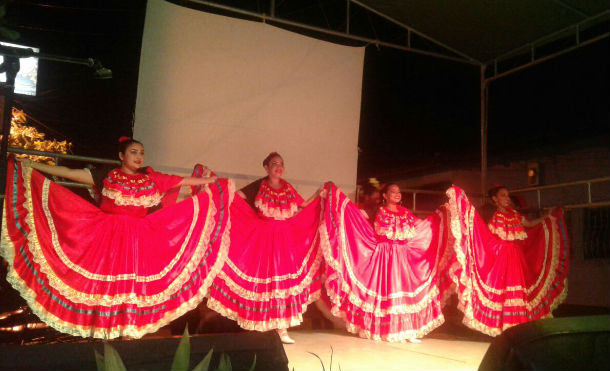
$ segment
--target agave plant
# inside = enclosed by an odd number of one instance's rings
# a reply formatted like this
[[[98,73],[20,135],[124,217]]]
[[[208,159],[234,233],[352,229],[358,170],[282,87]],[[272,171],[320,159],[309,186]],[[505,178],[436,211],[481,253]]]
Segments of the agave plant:
[[[125,366],[118,352],[109,344],[105,341],[104,346],[104,353],[103,357],[96,349],[95,352],[96,363],[98,371],[127,371]],[[190,361],[190,336],[186,327],[184,333],[174,356],[171,368],[172,371],[187,371]],[[210,361],[212,357],[213,349],[211,349],[198,364],[194,367],[192,371],[205,371],[209,370]],[[230,359],[226,354],[221,353],[217,371],[231,371],[232,367]],[[256,355],[254,355],[254,359],[249,371],[254,370],[256,363]]]

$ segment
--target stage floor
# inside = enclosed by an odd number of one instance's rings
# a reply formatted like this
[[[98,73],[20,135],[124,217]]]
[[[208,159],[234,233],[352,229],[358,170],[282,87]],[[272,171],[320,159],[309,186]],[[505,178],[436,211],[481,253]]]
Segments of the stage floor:
[[[476,370],[489,346],[491,338],[474,337],[470,339],[445,333],[432,334],[428,337],[424,337],[420,344],[377,342],[360,338],[343,330],[294,330],[289,333],[296,343],[283,346],[289,361],[289,369],[297,371],[312,370],[323,370],[320,360],[311,353],[315,353],[321,358],[326,370],[330,370],[331,350],[332,346],[332,369],[339,370]]]

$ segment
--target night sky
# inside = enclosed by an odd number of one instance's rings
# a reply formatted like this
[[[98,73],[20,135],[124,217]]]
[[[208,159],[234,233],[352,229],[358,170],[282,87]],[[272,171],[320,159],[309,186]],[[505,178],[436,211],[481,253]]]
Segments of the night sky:
[[[111,0],[86,2],[87,6],[78,6],[78,1],[45,2],[52,6],[23,1],[10,3],[8,18],[14,29],[21,33],[21,39],[15,42],[41,48],[42,53],[84,58],[95,57],[114,72],[112,80],[93,80],[88,69],[81,66],[45,61],[40,61],[38,97],[17,96],[17,105],[49,128],[44,130],[57,139],[68,139],[75,144],[73,152],[77,154],[114,158],[116,139],[122,135],[131,135],[145,6],[142,0]],[[417,174],[425,171],[475,167],[480,165],[479,68],[460,63],[432,58],[387,48],[368,46],[365,53],[359,146],[358,178],[362,179],[372,176],[388,179],[400,175]],[[609,144],[610,108],[609,45],[606,39],[594,44],[496,81],[490,85],[489,108],[489,163],[506,163],[533,155],[549,155],[576,148]]]

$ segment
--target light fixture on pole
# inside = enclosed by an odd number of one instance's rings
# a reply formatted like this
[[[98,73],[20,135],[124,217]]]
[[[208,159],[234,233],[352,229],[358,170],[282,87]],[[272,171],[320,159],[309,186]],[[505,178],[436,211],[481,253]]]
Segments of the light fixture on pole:
[[[112,71],[104,67],[99,60],[91,58],[74,58],[62,56],[39,53],[28,47],[13,46],[12,44],[0,43],[0,56],[3,56],[3,60],[0,66],[0,73],[6,73],[6,83],[0,83],[2,94],[0,98],[3,108],[3,116],[0,121],[2,124],[2,139],[0,145],[0,189],[3,198],[6,181],[6,167],[7,161],[8,139],[10,134],[13,100],[15,92],[15,84],[16,78],[21,66],[20,59],[32,57],[42,59],[66,63],[85,65],[93,70],[93,77],[97,79],[107,79],[112,78]],[[3,209],[0,209],[0,219],[2,215]]]

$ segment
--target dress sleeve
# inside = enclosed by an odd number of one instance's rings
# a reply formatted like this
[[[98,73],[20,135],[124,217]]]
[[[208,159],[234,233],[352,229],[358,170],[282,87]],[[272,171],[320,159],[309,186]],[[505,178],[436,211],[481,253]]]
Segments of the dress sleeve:
[[[266,178],[261,178],[259,179],[254,181],[239,190],[246,196],[246,202],[254,209],[255,209],[255,205],[254,204],[257,193],[258,194],[262,181]]]
[[[294,195],[296,204],[299,206],[303,204],[305,201],[296,190],[290,183],[286,182],[289,187],[291,191]]]
[[[155,171],[151,168],[149,166],[146,170],[147,174],[154,180],[157,186],[160,193],[165,193],[169,190],[173,188],[182,181],[183,177],[161,173]]]

